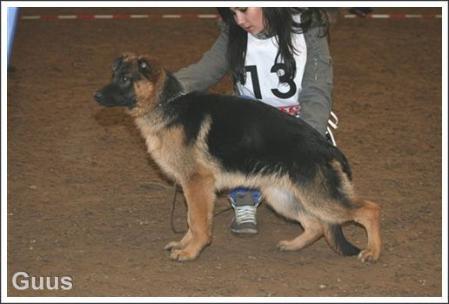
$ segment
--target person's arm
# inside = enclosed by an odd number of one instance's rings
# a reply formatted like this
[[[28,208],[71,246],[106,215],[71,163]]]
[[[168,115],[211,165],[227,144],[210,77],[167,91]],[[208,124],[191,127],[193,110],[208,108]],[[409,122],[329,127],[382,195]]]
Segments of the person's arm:
[[[228,65],[226,57],[226,53],[228,40],[228,32],[224,24],[220,24],[220,33],[217,39],[211,48],[203,54],[202,58],[197,62],[179,70],[173,74],[180,82],[186,92],[197,91],[204,91],[221,80],[228,70]]]
[[[305,33],[305,37],[307,46],[307,59],[302,82],[302,90],[299,96],[299,102],[301,106],[301,110],[300,117],[315,129],[323,135],[325,135],[328,120],[332,105],[333,72],[332,67],[332,60],[329,51],[327,36],[321,37],[321,33],[319,27],[314,27]]]

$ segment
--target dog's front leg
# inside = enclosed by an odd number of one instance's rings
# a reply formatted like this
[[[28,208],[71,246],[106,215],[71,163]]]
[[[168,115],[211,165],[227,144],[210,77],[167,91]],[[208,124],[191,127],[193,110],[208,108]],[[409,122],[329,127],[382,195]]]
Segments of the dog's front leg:
[[[192,234],[189,228],[186,233],[180,241],[173,241],[167,244],[164,248],[166,250],[181,249],[185,247],[187,245],[191,238]]]
[[[170,256],[173,260],[183,261],[195,259],[204,247],[210,244],[212,240],[212,222],[215,197],[214,181],[212,176],[196,174],[182,185],[187,204],[188,214],[187,220],[189,229],[184,238],[177,244],[180,246],[173,246]]]

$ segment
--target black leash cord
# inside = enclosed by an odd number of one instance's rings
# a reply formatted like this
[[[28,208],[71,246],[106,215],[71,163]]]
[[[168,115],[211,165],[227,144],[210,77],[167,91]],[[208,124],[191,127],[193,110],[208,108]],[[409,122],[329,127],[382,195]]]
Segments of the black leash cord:
[[[175,226],[174,223],[174,216],[176,204],[177,199],[176,201],[178,191],[176,182],[175,181],[173,189],[174,193],[172,201],[171,211],[170,216],[170,222],[172,231],[177,234],[186,232],[185,230],[181,231],[178,231]]]

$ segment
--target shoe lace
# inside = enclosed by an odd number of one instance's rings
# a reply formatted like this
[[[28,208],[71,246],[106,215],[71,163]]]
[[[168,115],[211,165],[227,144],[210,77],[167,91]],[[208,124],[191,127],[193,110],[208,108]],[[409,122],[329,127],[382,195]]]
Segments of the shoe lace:
[[[235,208],[235,214],[236,222],[239,224],[250,222],[251,223],[256,223],[256,216],[255,218],[256,211],[256,207],[254,206],[240,206]]]
[[[337,130],[339,120],[335,113],[331,111],[330,113],[330,117],[328,121],[327,131],[334,146],[337,146],[335,139],[335,138],[331,129],[331,128],[335,130],[336,128]]]

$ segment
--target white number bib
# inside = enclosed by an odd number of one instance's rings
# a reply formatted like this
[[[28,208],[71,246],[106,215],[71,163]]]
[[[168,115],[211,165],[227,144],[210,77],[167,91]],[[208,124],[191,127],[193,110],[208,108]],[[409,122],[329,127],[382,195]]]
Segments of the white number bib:
[[[247,51],[245,61],[246,81],[244,85],[237,83],[237,89],[240,95],[251,97],[278,108],[283,109],[288,109],[287,112],[290,112],[292,108],[298,108],[298,96],[301,90],[301,86],[307,55],[307,50],[305,40],[303,34],[292,34],[295,50],[294,58],[296,62],[296,76],[293,80],[284,79],[285,75],[285,65],[281,62],[275,64],[275,60],[278,49],[278,47],[275,37],[264,39],[259,39],[248,33]],[[281,83],[282,79],[288,82]]]

